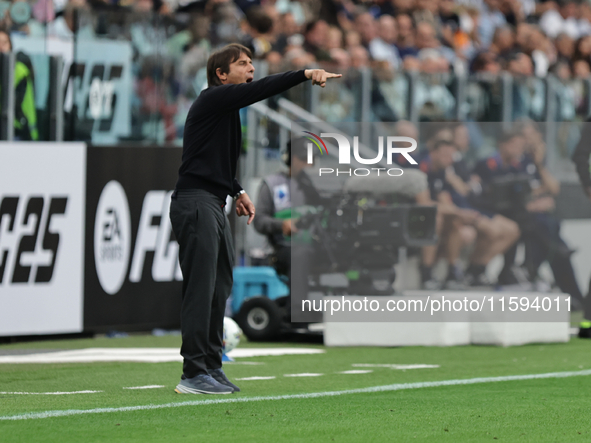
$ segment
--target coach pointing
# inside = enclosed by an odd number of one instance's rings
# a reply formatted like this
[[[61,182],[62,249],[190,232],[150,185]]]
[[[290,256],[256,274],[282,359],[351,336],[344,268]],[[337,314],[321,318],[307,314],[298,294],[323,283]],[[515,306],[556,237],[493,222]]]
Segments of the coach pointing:
[[[247,224],[251,223],[255,215],[255,207],[236,179],[237,163],[241,147],[241,129],[239,109],[282,92],[307,80],[324,87],[328,79],[342,77],[319,69],[288,72],[253,81],[254,68],[250,51],[241,45],[231,44],[211,55],[207,64],[208,88],[203,91],[190,108],[184,128],[182,162],[175,191],[172,197],[170,215],[173,231],[179,243],[179,257],[183,276],[181,322],[182,337],[183,375],[175,391],[179,393],[229,394],[240,390],[227,379],[221,367],[224,310],[233,282],[234,247],[227,219],[223,210],[227,195],[233,196],[238,216],[248,216]]]

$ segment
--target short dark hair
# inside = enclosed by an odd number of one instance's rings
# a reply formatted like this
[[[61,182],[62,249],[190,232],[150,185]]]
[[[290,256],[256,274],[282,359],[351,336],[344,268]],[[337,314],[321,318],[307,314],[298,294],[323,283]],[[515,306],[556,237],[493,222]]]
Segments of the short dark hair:
[[[444,139],[439,139],[434,145],[432,149],[432,151],[436,151],[437,150],[443,146],[449,146],[453,147],[457,149],[456,145],[452,141]]]
[[[229,73],[229,65],[239,59],[242,53],[252,59],[252,54],[250,50],[244,46],[236,43],[232,43],[213,53],[209,58],[207,64],[207,78],[209,87],[222,85],[222,83],[217,75],[217,69],[219,68],[224,73]]]
[[[246,18],[249,25],[259,33],[262,34],[266,34],[270,32],[273,26],[273,19],[264,11],[262,7],[258,6],[253,6],[248,9],[246,14]]]
[[[519,137],[525,138],[525,136],[522,131],[522,129],[519,125],[515,125],[517,126],[511,128],[511,129],[504,131],[500,137],[499,136],[498,143],[500,145],[506,143],[514,138]]]

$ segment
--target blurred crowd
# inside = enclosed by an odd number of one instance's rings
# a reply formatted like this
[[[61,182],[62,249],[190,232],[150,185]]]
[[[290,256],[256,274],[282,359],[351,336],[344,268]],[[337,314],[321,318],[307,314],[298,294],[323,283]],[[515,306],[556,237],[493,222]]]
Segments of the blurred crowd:
[[[587,78],[591,70],[591,4],[586,1],[565,0],[537,2],[533,0],[382,0],[361,1],[343,0],[300,1],[285,0],[33,0],[27,1],[0,2],[0,26],[13,32],[71,38],[74,32],[101,37],[128,38],[134,42],[136,51],[145,54],[159,37],[182,44],[177,50],[184,55],[181,70],[191,70],[204,63],[209,49],[237,40],[250,47],[257,58],[292,67],[306,66],[314,62],[331,62],[341,69],[368,66],[397,69],[418,70],[429,73],[452,72],[458,73],[507,71],[513,74],[543,76],[551,72],[562,78]],[[143,22],[153,25],[150,30],[131,25]]]
[[[369,66],[394,69],[417,70],[428,73],[509,72],[513,74],[543,77],[550,72],[563,79],[588,77],[591,71],[591,2],[569,0],[552,1],[516,0],[323,0],[319,1],[301,0],[42,0],[0,2],[0,26],[13,32],[71,38],[74,32],[98,37],[129,38],[138,53],[147,55],[160,37],[182,57],[181,71],[193,71],[204,64],[208,50],[236,40],[250,47],[257,58],[285,67],[302,67],[314,62],[330,62],[340,69]]]
[[[477,74],[477,78],[497,78],[499,73],[506,72],[523,81],[513,92],[513,119],[526,116],[542,121],[546,94],[536,81],[551,73],[562,81],[576,84],[556,93],[559,101],[556,120],[572,120],[586,105],[584,88],[576,82],[589,78],[591,71],[591,2],[569,0],[537,2],[533,0],[254,0],[19,0],[11,2],[0,1],[0,28],[11,34],[57,38],[65,40],[101,39],[130,41],[133,50],[135,129],[137,139],[155,125],[160,125],[166,141],[179,140],[189,106],[206,82],[204,68],[210,51],[231,42],[239,42],[250,48],[256,59],[268,61],[269,73],[318,65],[337,72],[358,72],[364,68],[371,68],[371,120],[390,121],[408,117],[409,87],[397,73],[402,71],[444,76]],[[414,91],[413,98],[422,115],[429,112],[429,106],[437,108],[434,119],[452,118],[457,98],[446,82],[442,80]],[[324,100],[317,114],[327,121],[359,121],[367,116],[356,115],[354,81],[345,75],[346,90]],[[494,106],[495,100],[484,96],[500,95],[499,91],[486,89],[473,96],[471,87],[466,89],[471,105]],[[487,116],[482,112],[469,117],[476,120],[499,121],[506,117],[498,113]]]

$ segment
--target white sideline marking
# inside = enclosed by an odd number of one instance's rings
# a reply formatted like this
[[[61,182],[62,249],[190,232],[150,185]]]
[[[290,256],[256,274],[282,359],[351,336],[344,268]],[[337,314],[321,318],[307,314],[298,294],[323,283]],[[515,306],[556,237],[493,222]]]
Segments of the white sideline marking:
[[[277,378],[274,376],[252,376],[254,377],[236,378],[235,380],[241,381],[260,380],[269,380]]]
[[[324,374],[318,373],[298,373],[296,374],[284,374],[284,377],[312,377],[321,376]]]
[[[99,393],[104,391],[85,390],[81,391],[49,392],[0,392],[0,395],[63,395],[76,394],[80,394]]]
[[[230,361],[224,361],[223,363],[224,365],[228,364],[237,365],[264,365],[267,363],[261,362],[254,362]]]
[[[591,370],[581,370],[583,371],[559,372],[536,374],[462,379],[427,382],[396,384],[348,390],[276,396],[258,397],[240,397],[224,399],[201,400],[153,405],[144,405],[113,408],[101,408],[82,410],[57,410],[8,416],[0,416],[0,420],[21,420],[91,414],[161,409],[188,406],[264,401],[317,398],[362,393],[371,393],[445,386],[465,385],[498,382],[523,380],[557,378],[562,378],[591,375]]]
[[[0,363],[80,363],[103,362],[146,362],[150,363],[169,362],[182,362],[182,357],[178,348],[87,348],[83,349],[20,355],[8,355],[0,356]],[[232,358],[287,355],[318,354],[326,353],[323,349],[305,348],[238,348],[231,351],[226,355]]]
[[[371,373],[374,371],[372,370],[349,370],[340,372],[338,373],[342,374],[362,374]]]
[[[128,387],[123,387],[123,389],[132,390],[150,389],[161,388],[166,387],[163,385],[145,385],[147,386]]]
[[[439,365],[417,364],[352,364],[353,367],[381,367],[395,369],[403,370],[410,369],[437,368],[441,367]]]

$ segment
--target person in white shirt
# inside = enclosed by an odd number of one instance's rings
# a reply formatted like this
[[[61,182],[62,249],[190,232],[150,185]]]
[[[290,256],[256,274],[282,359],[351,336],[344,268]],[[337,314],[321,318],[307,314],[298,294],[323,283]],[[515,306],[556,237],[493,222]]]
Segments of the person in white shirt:
[[[589,21],[585,18],[578,19],[579,6],[574,0],[563,0],[559,5],[559,10],[550,9],[544,13],[540,19],[539,25],[546,35],[552,39],[556,38],[559,34],[564,33],[570,36],[571,38],[576,39],[589,32]]]
[[[396,20],[391,15],[382,15],[378,21],[378,36],[369,42],[369,51],[373,59],[387,61],[392,69],[399,69],[401,62],[398,50],[395,45],[398,37],[397,26]]]

